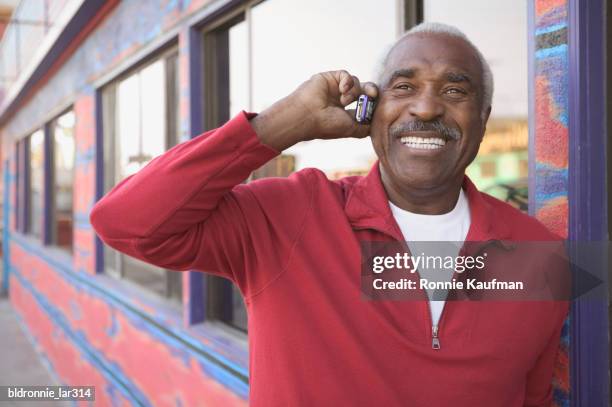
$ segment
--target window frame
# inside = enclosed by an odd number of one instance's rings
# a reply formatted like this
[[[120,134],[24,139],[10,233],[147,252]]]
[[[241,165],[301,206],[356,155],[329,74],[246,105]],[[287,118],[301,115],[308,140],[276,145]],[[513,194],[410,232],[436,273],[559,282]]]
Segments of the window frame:
[[[201,42],[200,51],[202,57],[200,71],[202,75],[200,94],[203,100],[201,113],[203,127],[202,131],[210,130],[218,127],[230,119],[229,80],[229,28],[244,21],[249,25],[250,9],[265,0],[243,4],[207,25],[198,33]],[[240,326],[234,323],[234,296],[239,294],[232,282],[225,278],[208,274],[201,277],[203,296],[200,306],[201,307],[204,321],[218,321],[237,335],[246,337],[247,333],[246,327]],[[246,108],[250,111],[252,90],[250,77],[251,67],[251,59],[249,50],[249,61],[247,69],[249,73],[248,104]]]
[[[45,166],[46,173],[45,182],[45,201],[47,205],[43,213],[47,214],[45,223],[46,227],[46,244],[64,251],[71,255],[74,253],[74,192],[75,194],[74,182],[76,179],[76,160],[77,156],[76,143],[76,113],[73,106],[71,105],[48,121],[46,125],[45,137],[46,141],[45,145],[46,149],[45,155],[45,159],[48,160]],[[75,124],[73,127],[73,137],[75,146],[74,151],[72,172],[73,176],[72,201],[71,205],[72,231],[70,250],[66,250],[66,248],[57,244],[56,184],[57,177],[56,158],[56,150],[55,125],[60,118],[71,112],[75,118]]]
[[[102,85],[97,90],[98,94],[99,110],[97,114],[100,135],[97,139],[102,151],[97,161],[100,177],[98,183],[102,195],[109,191],[117,182],[118,159],[116,159],[118,148],[115,111],[117,100],[117,90],[120,83],[134,75],[138,74],[151,65],[160,61],[164,62],[164,85],[166,100],[165,106],[166,110],[164,152],[180,142],[180,120],[178,99],[180,95],[179,80],[179,49],[176,38],[161,46]],[[153,274],[155,266],[132,259],[126,260],[127,256],[107,246],[100,242],[100,247],[97,268],[98,272],[106,274],[116,280],[134,287],[149,296],[154,296],[174,307],[182,306],[183,288],[181,273],[162,268],[158,268],[164,272],[163,294],[145,285],[139,283],[127,277],[124,262],[129,261],[135,262],[137,267],[150,268]],[[116,267],[108,265],[111,258]],[[174,86],[175,92],[168,92]],[[174,85],[170,78],[174,76]]]
[[[40,122],[24,132],[25,136],[21,136],[15,139],[14,143],[15,147],[16,171],[15,177],[16,185],[15,197],[13,201],[15,204],[15,232],[33,239],[39,240],[42,245],[48,245],[48,220],[49,200],[47,194],[50,186],[49,169],[49,148],[48,143],[49,135],[49,126],[52,121],[67,111],[73,109],[73,100],[68,103],[63,104],[57,108],[51,110]],[[29,233],[28,216],[31,204],[28,194],[30,177],[30,150],[29,145],[31,135],[38,131],[41,131],[43,135],[43,179],[42,204],[41,208],[43,219],[41,233],[41,237],[33,236]]]
[[[256,0],[244,2],[230,9],[220,17],[199,27],[199,71],[202,76],[199,85],[201,101],[200,109],[196,110],[201,116],[201,132],[213,129],[230,119],[229,86],[220,86],[221,81],[229,84],[229,42],[227,33],[230,27],[244,21],[247,25],[248,92],[246,111],[252,111],[253,101],[253,79],[251,29],[251,9],[267,0]],[[234,314],[233,295],[239,295],[237,288],[227,279],[212,275],[204,275],[203,280],[203,297],[201,306],[203,307],[203,320],[218,320],[240,334],[247,334],[246,330],[232,324]],[[397,37],[413,26],[423,21],[423,0],[395,0]],[[276,167],[281,168],[287,163],[281,162],[277,163],[271,162],[269,168]],[[261,170],[256,178],[266,177],[266,169]],[[220,99],[225,106],[220,106]],[[225,34],[220,36],[220,31]]]
[[[22,174],[23,196],[24,208],[22,233],[34,239],[38,240],[44,244],[45,231],[44,222],[46,221],[45,217],[45,213],[47,206],[45,195],[47,187],[46,173],[45,172],[47,148],[46,147],[46,138],[45,125],[36,128],[32,131],[24,138],[24,150],[22,158],[22,166],[23,170]],[[35,207],[33,203],[32,190],[32,178],[33,174],[32,163],[32,136],[40,131],[42,135],[42,154],[43,158],[42,169],[42,191],[40,191],[40,215],[41,221],[39,225],[40,229],[40,234],[34,233],[32,229],[34,222],[33,215]]]

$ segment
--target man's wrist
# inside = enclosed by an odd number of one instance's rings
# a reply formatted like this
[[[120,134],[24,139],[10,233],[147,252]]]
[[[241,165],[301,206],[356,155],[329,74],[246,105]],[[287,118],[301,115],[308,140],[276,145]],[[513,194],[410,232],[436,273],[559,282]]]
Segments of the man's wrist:
[[[296,105],[286,98],[266,109],[250,120],[250,124],[257,135],[261,143],[280,152],[294,145],[301,141],[307,140],[311,134],[311,120],[306,112],[301,111]]]

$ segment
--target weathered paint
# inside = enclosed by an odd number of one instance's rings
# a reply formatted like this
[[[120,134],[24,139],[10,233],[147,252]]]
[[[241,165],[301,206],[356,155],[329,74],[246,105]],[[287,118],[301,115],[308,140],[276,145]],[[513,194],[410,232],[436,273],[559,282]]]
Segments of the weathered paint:
[[[142,293],[139,289],[96,273],[96,236],[89,222],[89,214],[96,200],[99,170],[96,166],[97,149],[102,148],[96,141],[96,91],[95,82],[153,41],[178,27],[180,99],[180,123],[190,123],[189,26],[179,27],[190,13],[202,11],[208,1],[191,2],[158,0],[146,2],[124,1],[109,11],[84,38],[80,38],[70,55],[50,72],[0,130],[4,172],[4,217],[9,219],[4,234],[5,274],[10,272],[11,300],[30,336],[37,344],[49,366],[64,384],[96,385],[96,404],[119,406],[126,405],[245,406],[248,398],[248,354],[245,348],[208,325],[185,323],[180,311]],[[48,121],[50,112],[59,112],[71,106],[76,115],[75,136],[76,146],[74,194],[74,250],[73,255],[43,246],[41,242],[15,232],[15,209],[13,203],[16,196],[14,142]],[[191,128],[181,125],[181,140],[191,137]],[[186,295],[183,309],[192,309],[193,298]],[[190,282],[195,274],[185,273],[185,279]]]
[[[567,73],[568,69],[567,26],[567,5],[561,1],[536,1],[536,41],[539,47],[535,52],[535,95],[536,101],[535,156],[536,160],[535,189],[535,214],[560,236],[567,237],[568,150],[568,106]],[[562,38],[554,37],[555,33],[565,33]],[[546,43],[548,37],[554,43]]]
[[[569,143],[568,120],[568,76],[567,13],[568,5],[566,0],[536,0],[533,25],[535,46],[533,48],[534,70],[533,87],[535,114],[531,148],[531,158],[536,162],[531,168],[535,169],[535,174],[531,174],[530,194],[532,198],[530,202],[534,206],[530,211],[553,231],[564,238],[568,237],[568,162],[569,158],[568,147]],[[554,402],[556,406],[569,406],[570,395],[569,374],[569,317],[565,322],[554,377]]]
[[[95,202],[96,169],[95,164],[95,96],[93,92],[79,96],[74,105],[74,110],[76,119],[75,128],[76,155],[75,160],[75,185],[79,185],[79,192],[73,195],[73,207],[74,225],[73,229],[74,243],[74,253],[73,258],[75,271],[95,274],[95,253],[95,233],[89,223],[88,216]]]
[[[82,277],[65,266],[53,267],[45,256],[31,256],[37,251],[27,239],[11,241],[11,250],[15,259],[12,271],[21,286],[26,286],[53,323],[64,330],[64,335],[71,339],[72,344],[88,355],[94,355],[89,359],[97,368],[111,375],[130,389],[131,393],[150,399],[151,405],[168,405],[163,401],[171,394],[187,405],[244,405],[248,390],[246,383],[230,371],[234,370],[244,377],[246,373],[240,365],[232,362],[194,338],[189,338],[179,328],[180,322],[174,320],[174,328],[167,321],[149,321],[155,318],[155,313],[146,317],[128,308],[119,300],[108,297],[102,288],[92,289],[91,277]],[[167,331],[174,331],[174,336],[158,328],[165,325]],[[159,370],[148,368],[152,365],[158,366]],[[193,351],[193,346],[198,346],[198,352]]]

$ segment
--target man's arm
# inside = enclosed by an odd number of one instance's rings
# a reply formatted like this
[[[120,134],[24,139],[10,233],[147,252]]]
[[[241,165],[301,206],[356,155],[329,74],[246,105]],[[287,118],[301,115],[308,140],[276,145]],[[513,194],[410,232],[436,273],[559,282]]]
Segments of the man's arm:
[[[122,252],[158,266],[179,270],[197,269],[222,275],[238,283],[254,278],[245,276],[252,256],[254,233],[265,236],[275,225],[262,208],[257,196],[277,188],[280,181],[254,183],[262,186],[240,185],[253,171],[286,148],[300,141],[313,138],[362,137],[367,136],[368,128],[356,124],[344,107],[355,99],[362,90],[359,81],[344,71],[335,71],[316,75],[291,94],[254,118],[243,114],[217,129],[180,144],[153,160],[139,172],[123,180],[95,205],[90,216],[91,223],[104,242]],[[299,212],[305,210],[298,205],[291,208],[295,215],[276,222],[279,226],[299,217]],[[298,179],[288,182],[293,190],[305,189],[307,182]]]
[[[223,245],[219,229],[227,228],[232,231],[231,238],[240,239],[240,231],[245,225],[240,222],[242,211],[238,202],[243,200],[247,205],[253,198],[245,192],[238,191],[231,196],[227,193],[247,178],[251,172],[278,154],[275,150],[261,143],[249,123],[249,116],[243,113],[221,127],[178,145],[153,160],[139,172],[125,179],[118,184],[95,205],[90,215],[90,221],[101,239],[110,246],[126,254],[159,266],[179,270],[202,267],[213,272],[225,265],[213,258],[198,261],[199,250],[198,243],[204,241],[204,225],[208,223],[207,232],[215,237],[219,244]],[[232,229],[225,223],[233,223]]]

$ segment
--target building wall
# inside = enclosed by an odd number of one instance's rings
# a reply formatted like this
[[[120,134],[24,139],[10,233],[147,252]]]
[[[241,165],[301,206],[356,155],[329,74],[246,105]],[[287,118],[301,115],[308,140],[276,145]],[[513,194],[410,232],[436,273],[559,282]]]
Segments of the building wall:
[[[189,30],[185,18],[215,6],[211,1],[150,0],[145,2],[135,1],[111,2],[106,15],[89,23],[95,25],[74,51],[57,70],[49,73],[43,82],[0,130],[6,186],[4,213],[9,222],[4,234],[4,245],[8,248],[3,265],[8,272],[11,302],[53,371],[62,383],[74,385],[95,385],[97,405],[187,405],[236,406],[248,404],[248,356],[245,344],[238,346],[224,333],[205,324],[189,325],[190,298],[186,294],[183,312],[104,275],[96,273],[97,240],[87,218],[96,198],[96,159],[99,146],[96,142],[96,87],[100,80],[153,42],[167,35],[169,40],[177,41],[180,54],[181,120],[181,137],[186,140],[191,134],[189,115]],[[15,232],[15,142],[69,106],[73,107],[77,118],[75,130],[76,148],[74,201],[74,255],[70,256],[58,250],[43,246],[41,242]],[[184,273],[185,292],[189,292],[189,273]]]
[[[568,237],[568,114],[568,0],[535,0],[534,5],[534,44],[532,89],[534,100],[532,115],[533,124],[531,129],[530,152],[531,169],[530,184],[530,212],[556,233],[564,238]],[[569,406],[570,391],[569,372],[569,318],[565,321],[555,373],[554,386],[554,398],[557,406]]]

